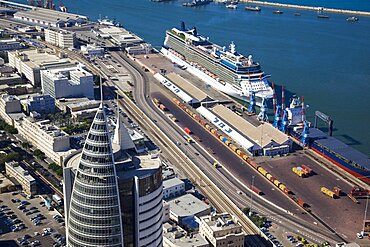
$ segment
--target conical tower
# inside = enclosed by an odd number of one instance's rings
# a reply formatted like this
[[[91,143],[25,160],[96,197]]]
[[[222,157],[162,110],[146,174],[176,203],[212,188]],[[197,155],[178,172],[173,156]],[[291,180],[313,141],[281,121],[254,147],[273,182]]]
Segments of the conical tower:
[[[104,111],[103,104],[101,103],[90,129],[81,156],[74,182],[69,210],[67,237],[69,247],[97,246],[114,247],[123,246],[121,210],[116,172],[109,133],[106,118]]]

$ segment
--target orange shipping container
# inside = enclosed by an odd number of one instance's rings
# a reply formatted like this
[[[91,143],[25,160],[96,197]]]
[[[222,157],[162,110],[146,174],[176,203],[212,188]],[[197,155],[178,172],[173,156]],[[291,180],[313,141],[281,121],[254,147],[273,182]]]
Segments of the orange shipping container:
[[[279,186],[281,182],[277,180],[275,180],[274,183],[277,187]]]

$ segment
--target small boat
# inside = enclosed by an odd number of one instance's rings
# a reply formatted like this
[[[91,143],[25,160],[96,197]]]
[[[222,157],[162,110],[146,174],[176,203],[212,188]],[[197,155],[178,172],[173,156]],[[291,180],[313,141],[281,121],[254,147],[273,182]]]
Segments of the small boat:
[[[212,0],[194,0],[191,2],[183,3],[182,5],[186,7],[194,7],[199,6],[206,5],[212,2]]]
[[[230,4],[226,5],[226,8],[231,9],[237,9],[237,4]]]
[[[346,20],[349,22],[355,22],[359,20],[357,17],[351,16],[353,17],[348,17]]]
[[[244,10],[253,11],[260,12],[261,10],[261,8],[257,6],[252,7],[254,6],[248,6],[244,8],[246,9]]]
[[[301,16],[301,14],[299,13],[294,13],[294,16]]]
[[[283,11],[279,10],[276,10],[272,12],[275,14],[283,14]]]
[[[320,14],[316,16],[318,17],[317,18],[325,19],[329,19],[329,16]]]

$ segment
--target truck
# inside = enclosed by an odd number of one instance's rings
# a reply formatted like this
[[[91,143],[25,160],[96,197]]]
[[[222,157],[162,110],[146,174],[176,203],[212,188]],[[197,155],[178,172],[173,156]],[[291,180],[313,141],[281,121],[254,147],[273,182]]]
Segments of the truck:
[[[313,170],[307,166],[305,165],[301,165],[301,168],[305,171],[307,175],[312,175]]]
[[[162,104],[160,104],[159,107],[162,111],[167,111],[168,110],[166,106]]]
[[[321,187],[321,189],[320,189],[322,193],[334,199],[337,198],[336,194],[332,191],[325,187]]]
[[[61,205],[62,203],[62,199],[59,195],[55,194],[52,196],[53,201],[58,205]]]
[[[188,135],[192,134],[192,132],[189,128],[185,127],[184,130]]]
[[[188,143],[192,143],[193,141],[191,138],[186,135],[183,135],[183,137]]]

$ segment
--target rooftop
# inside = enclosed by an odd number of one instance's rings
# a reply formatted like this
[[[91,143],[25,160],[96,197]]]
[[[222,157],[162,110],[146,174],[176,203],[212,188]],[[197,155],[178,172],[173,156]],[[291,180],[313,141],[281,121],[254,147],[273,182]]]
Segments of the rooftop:
[[[67,21],[80,19],[85,20],[89,19],[86,16],[69,13],[54,10],[42,8],[33,8],[33,9],[25,11],[20,11],[14,14],[15,17],[20,17],[33,18],[33,19],[46,21],[51,23],[55,23],[61,21],[67,22]]]
[[[171,187],[181,185],[185,183],[180,179],[176,177],[173,178],[169,179],[163,181],[163,189],[166,189]]]
[[[73,76],[72,75],[78,78],[82,77],[91,76],[92,76],[92,74],[86,70],[85,70],[83,65],[82,64],[78,64],[77,66],[72,67],[56,68],[48,69],[45,71],[43,71],[43,73],[54,80],[64,80],[69,79]]]
[[[7,162],[5,163],[7,167],[12,167],[15,171],[18,174],[23,177],[30,182],[31,182],[35,181],[34,177],[30,175],[28,171],[23,169],[18,163],[18,162],[13,161],[11,162]]]
[[[218,214],[201,217],[201,222],[207,224],[212,230],[214,232],[227,229],[240,228],[240,233],[241,231],[241,225],[239,225],[231,215],[227,213],[220,213],[222,214]]]
[[[2,95],[1,96],[2,100],[5,102],[7,102],[18,101],[19,99],[17,96],[13,95],[4,94]]]
[[[184,195],[168,201],[170,205],[170,209],[173,213],[179,217],[184,217],[188,216],[195,215],[211,208],[211,206],[205,203],[194,196],[190,194],[186,194]]]
[[[172,243],[172,246],[187,247],[198,247],[209,246],[209,243],[199,234],[193,234],[189,235],[185,230],[178,226],[172,226],[172,225],[168,223],[164,223],[163,226],[163,236],[165,239],[165,241],[168,241]]]

